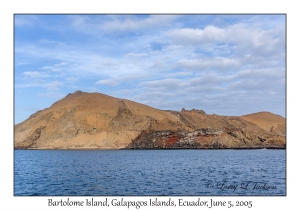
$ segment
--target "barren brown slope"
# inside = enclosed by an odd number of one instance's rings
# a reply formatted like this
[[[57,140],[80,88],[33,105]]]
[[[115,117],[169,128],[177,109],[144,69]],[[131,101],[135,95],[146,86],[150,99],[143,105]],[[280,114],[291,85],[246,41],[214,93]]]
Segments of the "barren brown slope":
[[[144,105],[127,100],[123,100],[98,93],[88,93],[77,91],[75,93],[67,95],[66,97],[58,101],[48,108],[37,112],[25,121],[15,126],[15,148],[95,148],[112,149],[126,147],[142,130],[153,129],[158,129],[157,125],[159,125],[159,129],[171,129],[174,124],[178,119],[175,115]],[[185,125],[179,124],[180,129],[186,129]]]
[[[267,131],[278,134],[279,135],[286,135],[286,119],[281,116],[273,114],[269,112],[257,112],[259,113],[255,113],[247,115],[241,116],[241,118],[253,123]]]
[[[258,122],[244,117],[230,117],[214,115],[207,115],[204,111],[198,110],[187,111],[183,109],[181,112],[160,110],[128,100],[115,98],[99,93],[88,93],[77,91],[54,103],[50,108],[39,111],[20,124],[15,125],[15,148],[44,149],[70,149],[81,148],[116,149],[128,147],[134,142],[139,142],[138,147],[143,148],[152,148],[157,146],[165,148],[170,148],[174,145],[179,145],[179,138],[171,137],[179,133],[188,143],[182,145],[195,145],[188,142],[195,140],[193,132],[197,132],[200,136],[197,140],[196,147],[215,147],[222,144],[224,148],[249,147],[263,147],[267,146],[276,147],[285,147],[285,137],[279,136],[271,128],[271,132]],[[150,144],[144,144],[142,136],[151,141]],[[165,140],[170,137],[172,141],[165,145]],[[278,121],[273,122],[269,116],[270,122],[274,126]],[[164,136],[165,131],[170,134],[172,136]],[[152,136],[157,132],[155,137]]]

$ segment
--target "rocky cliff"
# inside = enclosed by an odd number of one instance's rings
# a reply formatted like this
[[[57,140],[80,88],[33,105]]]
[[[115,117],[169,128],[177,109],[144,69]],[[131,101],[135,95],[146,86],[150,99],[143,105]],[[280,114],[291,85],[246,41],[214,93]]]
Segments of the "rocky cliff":
[[[127,100],[115,98],[99,93],[89,93],[77,91],[54,103],[51,107],[37,112],[21,123],[15,125],[14,134],[15,132],[14,144],[16,149],[119,149],[123,148],[132,149],[170,149],[195,148],[285,148],[286,144],[286,128],[285,118],[268,112],[258,113],[237,117],[210,115],[201,110],[189,110],[182,109],[181,112],[160,110],[141,104]]]

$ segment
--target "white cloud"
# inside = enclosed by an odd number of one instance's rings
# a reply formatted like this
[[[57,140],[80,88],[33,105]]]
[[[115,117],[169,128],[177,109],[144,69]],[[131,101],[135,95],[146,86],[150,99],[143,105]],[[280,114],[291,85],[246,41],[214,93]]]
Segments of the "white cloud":
[[[49,77],[49,75],[47,74],[41,73],[37,71],[27,71],[23,72],[23,74],[32,78],[36,78]]]
[[[119,83],[120,82],[116,79],[103,79],[105,80],[100,80],[96,82],[96,84],[101,85],[113,86],[117,86]]]
[[[258,49],[265,53],[269,53],[279,49],[280,51],[284,51],[285,43],[284,25],[278,28],[267,29],[252,27],[254,26],[243,24],[234,24],[224,28],[220,28],[215,26],[210,25],[205,27],[204,29],[190,28],[175,29],[170,31],[166,33],[166,36],[170,37],[172,41],[176,44],[187,45],[203,45],[223,43],[235,44],[240,50],[248,50],[252,51]]]
[[[106,31],[130,31],[144,29],[149,29],[155,27],[156,29],[163,26],[170,26],[170,24],[178,17],[174,15],[150,15],[149,17],[145,18],[140,18],[133,16],[125,16],[125,18],[120,19],[120,16],[117,16],[112,20],[104,22],[100,27]]]
[[[52,65],[53,66],[45,66],[40,69],[46,70],[50,70],[55,72],[59,72],[63,70],[63,67],[68,63],[66,62],[60,62],[60,63]]]
[[[193,74],[193,73],[189,71],[179,71],[181,72],[167,73],[163,75],[168,78],[173,77],[173,78],[177,77],[180,78],[190,76],[194,75]]]
[[[124,57],[129,58],[138,58],[147,56],[147,54],[145,53],[127,53],[129,54],[125,54]]]
[[[175,43],[182,44],[205,44],[213,42],[220,41],[224,40],[226,37],[226,32],[224,29],[218,28],[214,26],[208,26],[203,29],[185,28],[179,29],[175,29],[169,32],[167,32],[167,36],[171,37]]]
[[[217,71],[204,73],[189,78],[181,79],[170,78],[148,81],[139,83],[141,91],[134,96],[133,100],[158,108],[165,109],[172,109],[179,110],[183,107],[190,109],[195,108],[202,109],[208,113],[214,113],[224,115],[232,115],[233,112],[236,115],[246,114],[266,110],[276,113],[278,113],[279,107],[284,107],[285,81],[285,69],[267,69],[253,70],[247,70],[237,71],[227,75]]]
[[[177,63],[178,67],[182,67],[186,69],[195,70],[202,70],[214,68],[218,70],[221,69],[226,69],[235,68],[239,66],[240,66],[240,64],[238,60],[230,58],[219,57],[215,57],[213,58],[202,58],[190,60],[179,60]]]
[[[141,15],[136,16],[130,15],[108,15],[95,17],[91,16],[81,15],[70,15],[69,18],[71,21],[71,26],[74,28],[72,29],[82,33],[94,35],[103,33],[108,32],[108,33],[115,32],[127,32],[131,31],[133,32],[137,32],[144,29],[150,30],[155,29],[162,27],[171,27],[173,22],[179,17],[175,15],[151,15],[148,17]]]
[[[260,70],[247,70],[239,72],[234,76],[233,80],[228,86],[228,90],[234,91],[237,90],[242,90],[246,92],[255,91],[259,91],[263,93],[266,93],[277,92],[281,94],[284,94],[285,90],[285,70],[283,69],[262,69]]]
[[[163,89],[161,88],[170,90],[171,89],[173,90],[179,88],[180,86],[184,86],[184,82],[178,79],[168,78],[166,78],[166,79],[150,81],[139,83],[143,86],[146,86],[154,88]]]

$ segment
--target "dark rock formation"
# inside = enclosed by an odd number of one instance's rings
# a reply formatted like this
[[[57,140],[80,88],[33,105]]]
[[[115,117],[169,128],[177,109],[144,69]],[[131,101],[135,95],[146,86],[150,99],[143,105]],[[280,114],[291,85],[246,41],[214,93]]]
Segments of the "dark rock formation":
[[[202,129],[196,130],[192,132],[184,131],[173,131],[169,130],[161,131],[152,131],[150,130],[144,131],[133,140],[125,149],[224,149],[247,148],[273,148],[284,149],[286,144],[278,144],[274,143],[274,141],[270,143],[272,144],[264,143],[268,140],[264,137],[253,134],[246,130],[237,128],[233,129],[207,129]]]

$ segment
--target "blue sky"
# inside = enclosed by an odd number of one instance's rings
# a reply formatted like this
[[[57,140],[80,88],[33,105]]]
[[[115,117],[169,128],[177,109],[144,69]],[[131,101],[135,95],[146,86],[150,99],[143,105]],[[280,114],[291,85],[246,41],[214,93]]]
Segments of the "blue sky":
[[[203,110],[209,114],[229,115],[233,116],[247,114],[262,111],[269,111],[285,117],[285,76],[286,72],[285,65],[285,15],[14,15],[14,43],[15,61],[14,65],[15,105],[15,123],[21,122],[37,111],[49,107],[56,101],[77,90],[88,92],[98,92],[119,98],[128,99],[160,109],[178,110],[195,108]]]

